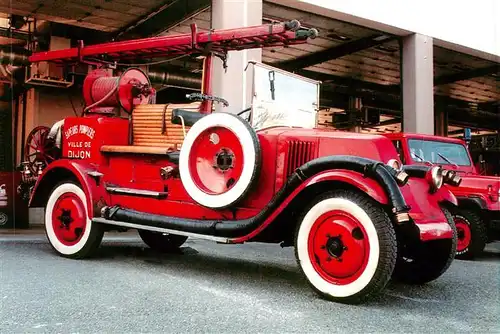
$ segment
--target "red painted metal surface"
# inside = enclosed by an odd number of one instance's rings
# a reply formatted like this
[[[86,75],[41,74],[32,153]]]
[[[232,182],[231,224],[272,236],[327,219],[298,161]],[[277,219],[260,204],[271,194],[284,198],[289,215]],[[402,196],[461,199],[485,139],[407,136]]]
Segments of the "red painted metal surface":
[[[309,36],[287,30],[284,24],[267,24],[243,28],[216,30],[212,31],[146,38],[140,39],[106,43],[75,48],[34,53],[28,60],[33,63],[42,61],[65,62],[76,62],[86,60],[93,60],[104,55],[109,60],[123,60],[137,58],[141,56],[149,58],[162,57],[169,57],[199,53],[209,45],[212,52],[223,52],[253,48],[260,48],[264,46],[281,46],[305,43]]]
[[[56,236],[61,243],[67,246],[72,246],[78,243],[84,234],[87,223],[86,221],[87,217],[85,210],[85,205],[78,196],[72,193],[66,193],[59,198],[54,205],[52,213],[52,225]]]
[[[208,130],[200,134],[198,138],[193,144],[191,151],[189,167],[195,184],[207,194],[221,194],[230,190],[239,179],[241,177],[244,163],[243,148],[237,136],[230,130],[225,128],[220,127]]]
[[[345,285],[353,282],[359,278],[366,268],[368,261],[370,249],[369,238],[363,225],[352,215],[344,211],[335,210],[326,213],[317,218],[311,229],[308,240],[308,245],[310,260],[316,272],[325,280],[336,285]]]
[[[379,183],[372,179],[366,178],[362,175],[358,173],[352,171],[346,170],[335,170],[333,171],[328,171],[322,172],[316,175],[309,180],[305,185],[309,186],[323,182],[339,182],[349,184],[359,189],[363,192],[374,199],[378,202],[382,204],[388,204],[389,200],[383,189]]]
[[[89,197],[89,212],[97,205],[97,201],[101,201],[106,205],[119,205],[135,210],[170,216],[198,219],[242,219],[254,216],[265,207],[287,178],[288,163],[296,164],[296,160],[291,158],[290,151],[298,152],[297,157],[301,154],[314,154],[301,151],[300,147],[286,144],[292,142],[315,142],[318,150],[328,154],[345,154],[349,152],[370,158],[385,160],[395,157],[396,153],[390,141],[380,136],[360,136],[353,140],[354,134],[316,130],[274,128],[257,132],[262,151],[262,172],[256,187],[240,205],[232,210],[215,210],[199,206],[189,197],[178,177],[160,178],[159,170],[163,167],[177,167],[164,156],[131,154],[104,154],[99,149],[104,145],[127,145],[128,121],[112,117],[88,117],[66,119],[63,132],[63,155],[69,159],[58,160],[51,164],[44,174],[55,168],[67,168],[73,172],[83,184]],[[401,188],[406,201],[411,207],[410,215],[420,229],[422,240],[451,237],[451,231],[439,206],[444,199],[455,200],[446,189],[424,196],[428,191],[429,186],[424,179],[411,179],[409,184]],[[286,199],[281,204],[260,227],[243,237],[231,241],[237,243],[251,240],[266,228],[303,189],[323,181],[340,181],[352,184],[382,203],[388,203],[386,194],[376,182],[351,171],[336,171],[326,171],[307,180]],[[168,198],[164,200],[106,193],[105,185],[162,192],[168,190]],[[98,171],[104,175],[97,187],[94,180],[87,175],[87,171]],[[373,148],[368,151],[362,151],[362,147],[369,145]],[[349,151],[348,146],[352,146],[354,151]],[[315,147],[309,144],[302,147]],[[88,215],[93,218],[93,211]]]
[[[86,105],[85,111],[100,112],[113,112],[116,108],[120,107],[127,112],[131,113],[134,107],[141,104],[145,104],[149,102],[149,97],[152,92],[151,84],[148,77],[143,71],[133,68],[129,68],[119,76],[111,76],[110,71],[99,69],[90,72],[85,78],[83,94]]]
[[[454,170],[461,174],[462,180],[461,184],[457,187],[446,184],[445,187],[450,190],[458,198],[469,198],[467,197],[480,198],[484,203],[488,211],[500,211],[499,191],[500,189],[500,177],[490,176],[483,176],[478,174],[472,162],[470,166],[455,166],[451,164],[437,164],[447,169]],[[406,164],[415,164],[422,165],[423,163],[414,161],[411,157],[407,141],[412,138],[426,140],[439,141],[464,145],[463,141],[456,139],[438,136],[425,135],[408,133],[395,133],[391,134],[384,134],[384,136],[394,141],[397,140],[401,141],[402,147],[402,153]],[[470,161],[472,161],[470,154],[467,149]]]
[[[255,216],[265,208],[274,196],[284,185],[289,175],[299,166],[315,158],[330,155],[353,155],[386,162],[397,157],[397,153],[390,140],[384,137],[316,129],[273,128],[257,132],[261,148],[262,169],[256,186],[238,206],[223,210],[210,209],[196,204],[188,195],[176,173],[177,164],[163,154],[138,154],[101,151],[102,145],[129,146],[129,121],[115,117],[88,114],[80,118],[67,118],[63,124],[62,149],[63,158],[49,165],[37,182],[32,203],[40,204],[36,196],[44,178],[55,177],[60,171],[67,170],[74,174],[87,195],[89,217],[97,217],[102,206],[118,205],[130,209],[150,213],[183,218],[204,219],[243,219]],[[307,33],[287,31],[284,24],[204,32],[197,32],[194,25],[191,34],[157,37],[131,41],[107,43],[93,46],[38,53],[29,58],[32,62],[43,61],[82,61],[105,55],[109,59],[151,58],[201,53],[200,48],[210,47],[210,51],[221,52],[266,46],[305,43],[309,37]],[[409,185],[402,187],[403,196],[411,208],[410,214],[421,232],[421,240],[451,237],[451,230],[439,206],[442,200],[455,200],[446,189],[427,196],[429,185],[423,179],[412,179]],[[112,108],[119,106],[128,111],[145,100],[133,101],[139,91],[148,85],[142,75],[114,77],[100,69],[91,73],[84,84],[84,96],[88,107]],[[330,170],[311,177],[294,190],[262,224],[245,236],[230,241],[236,243],[250,241],[270,225],[300,192],[323,181],[342,181],[357,187],[383,204],[388,204],[387,196],[378,183],[351,171]],[[235,168],[229,173],[220,173],[212,168],[218,152],[206,150],[201,140],[195,147],[196,156],[192,160],[191,168],[197,171],[199,187],[205,188],[209,192],[221,192],[220,184],[238,176],[244,161],[235,160]],[[169,194],[166,199],[107,193],[106,187],[116,187],[134,190],[146,190]],[[205,60],[202,92],[209,95],[211,91],[211,54]],[[343,267],[341,275],[352,274],[363,265],[353,259]],[[211,101],[203,101],[201,111],[207,113],[211,112]],[[160,174],[162,167],[174,171],[171,175],[165,177]],[[241,147],[233,147],[233,152],[236,158],[241,155]],[[368,245],[358,245],[359,252],[367,250]],[[128,81],[120,82],[125,77],[135,79],[135,84]],[[219,135],[231,137],[231,132],[221,131]],[[347,225],[352,228],[356,223],[351,219]],[[113,91],[118,81],[118,95]]]

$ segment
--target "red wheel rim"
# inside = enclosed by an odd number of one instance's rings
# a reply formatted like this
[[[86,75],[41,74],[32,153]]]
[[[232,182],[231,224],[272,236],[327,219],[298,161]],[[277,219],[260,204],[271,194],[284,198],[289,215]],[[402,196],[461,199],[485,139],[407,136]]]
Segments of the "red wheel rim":
[[[312,265],[317,273],[324,279],[330,283],[338,285],[345,285],[351,283],[360,277],[366,268],[368,262],[370,247],[367,233],[362,224],[353,216],[346,212],[338,210],[334,210],[325,213],[317,218],[312,227],[308,239],[308,251]]]
[[[52,145],[48,139],[47,141],[47,136],[50,130],[48,127],[42,126],[38,126],[31,131],[27,138],[25,147],[25,151],[24,155],[25,161],[29,163],[29,168],[34,175],[37,171],[36,162],[43,162],[46,166],[51,162],[55,160],[53,156],[51,151]]]
[[[466,249],[470,244],[472,237],[472,235],[469,224],[466,221],[466,220],[460,217],[454,217],[454,221],[456,226],[457,232],[457,252],[460,252]]]
[[[80,197],[73,193],[65,193],[57,199],[52,212],[52,225],[55,235],[61,243],[67,246],[72,246],[78,243],[84,234],[87,223],[87,217],[84,204],[80,198]]]
[[[196,186],[205,193],[212,195],[220,195],[230,190],[237,182],[242,174],[244,161],[243,156],[243,148],[237,136],[231,130],[221,127],[215,127],[206,130],[199,135],[192,145],[189,161],[189,167],[192,179]]]

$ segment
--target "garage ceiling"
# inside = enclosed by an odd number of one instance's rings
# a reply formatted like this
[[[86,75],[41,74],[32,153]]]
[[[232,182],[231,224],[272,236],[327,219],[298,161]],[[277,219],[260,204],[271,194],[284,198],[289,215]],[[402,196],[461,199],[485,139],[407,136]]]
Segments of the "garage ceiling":
[[[263,50],[263,61],[279,67],[283,67],[301,74],[312,76],[325,82],[325,97],[334,102],[338,93],[349,94],[356,93],[365,96],[377,96],[374,100],[391,96],[394,108],[398,108],[400,73],[400,53],[398,40],[392,36],[382,43],[374,43],[373,38],[384,38],[384,33],[363,27],[310,13],[301,12],[293,8],[264,2],[263,7],[264,21],[268,22],[298,19],[303,25],[319,29],[320,37],[305,45],[299,45],[286,48],[267,48]],[[94,29],[96,34],[104,32],[110,33],[120,38],[127,38],[156,33],[168,34],[185,33],[190,32],[189,23],[196,22],[200,30],[209,30],[211,18],[208,8],[211,0],[14,0],[0,0],[0,10],[5,18],[9,14],[19,14],[70,26]],[[498,64],[435,46],[434,51],[435,75],[435,94],[453,99],[440,104],[458,105],[462,113],[467,113],[474,108],[498,115],[498,108],[496,104],[500,99],[500,89]],[[182,61],[175,64],[199,70],[199,64]],[[329,55],[331,59],[325,59],[324,55]],[[3,40],[4,44],[13,40]],[[468,103],[474,103],[471,108]]]

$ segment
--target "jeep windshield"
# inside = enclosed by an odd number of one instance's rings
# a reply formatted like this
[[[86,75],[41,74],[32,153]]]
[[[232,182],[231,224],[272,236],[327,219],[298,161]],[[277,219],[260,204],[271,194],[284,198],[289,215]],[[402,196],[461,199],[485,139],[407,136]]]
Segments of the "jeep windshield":
[[[441,164],[459,166],[471,166],[472,164],[469,155],[465,146],[457,143],[416,139],[409,139],[408,144],[411,158],[414,162],[421,163]]]
[[[313,128],[316,126],[317,114],[319,103],[319,82],[303,77],[269,66],[255,62],[250,62],[247,71],[253,76],[253,89],[251,115],[250,119],[252,126],[255,130],[271,127],[280,126],[309,128]]]

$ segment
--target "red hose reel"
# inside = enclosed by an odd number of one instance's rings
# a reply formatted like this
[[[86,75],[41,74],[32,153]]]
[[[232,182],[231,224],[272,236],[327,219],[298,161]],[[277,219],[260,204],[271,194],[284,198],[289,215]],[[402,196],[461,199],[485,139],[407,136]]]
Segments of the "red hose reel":
[[[83,94],[86,105],[84,112],[112,112],[116,107],[121,108],[130,114],[134,107],[141,104],[149,104],[151,96],[154,96],[155,92],[147,75],[141,70],[137,68],[128,68],[119,76],[112,76],[109,70],[101,69],[97,69],[90,72],[85,78],[83,88]]]

